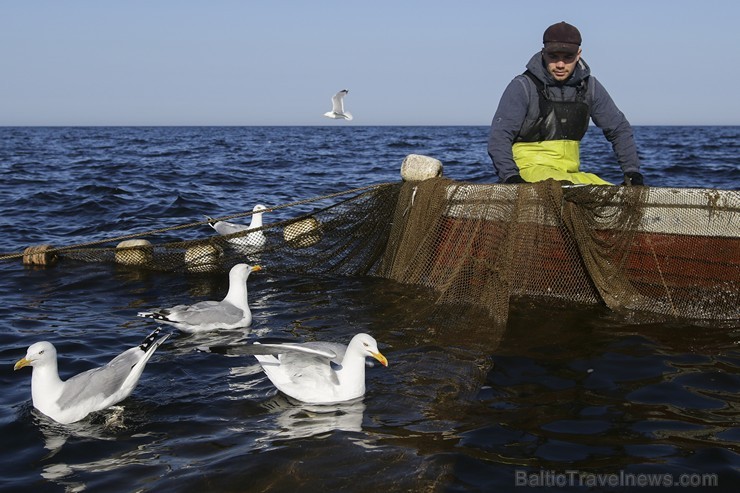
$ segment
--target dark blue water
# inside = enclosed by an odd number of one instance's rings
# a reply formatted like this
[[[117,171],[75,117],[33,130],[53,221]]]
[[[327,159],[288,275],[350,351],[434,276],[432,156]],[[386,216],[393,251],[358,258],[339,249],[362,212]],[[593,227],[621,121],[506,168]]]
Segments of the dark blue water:
[[[296,277],[262,271],[249,279],[254,319],[252,329],[195,336],[174,334],[151,360],[134,394],[119,409],[99,413],[75,425],[56,425],[31,408],[29,368],[14,372],[12,366],[33,342],[46,339],[58,346],[62,378],[99,364],[142,340],[154,325],[134,315],[141,309],[199,299],[221,299],[228,283],[221,276],[125,271],[108,264],[63,264],[47,269],[25,268],[16,260],[0,262],[0,435],[0,491],[553,491],[666,491],[665,481],[718,482],[719,486],[695,491],[734,491],[740,484],[740,326],[700,327],[685,323],[640,323],[599,306],[515,303],[506,330],[494,330],[489,319],[469,317],[453,324],[429,315],[430,293],[372,278]],[[486,151],[486,127],[0,128],[0,253],[17,252],[36,244],[70,245],[203,220],[203,214],[217,216],[249,211],[256,202],[274,206],[371,184],[398,181],[401,162],[408,153],[428,154],[442,160],[446,177],[475,182],[496,181]],[[327,409],[295,405],[276,393],[252,357],[201,351],[201,347],[244,343],[263,336],[344,341],[360,330],[374,334],[391,366],[369,369],[364,401]],[[740,182],[740,127],[635,127],[647,183],[658,186],[737,189]],[[582,167],[616,183],[622,179],[607,142],[592,129],[582,144]],[[175,236],[188,239],[213,234],[207,228],[178,231]],[[656,488],[620,487],[638,480],[663,480]]]

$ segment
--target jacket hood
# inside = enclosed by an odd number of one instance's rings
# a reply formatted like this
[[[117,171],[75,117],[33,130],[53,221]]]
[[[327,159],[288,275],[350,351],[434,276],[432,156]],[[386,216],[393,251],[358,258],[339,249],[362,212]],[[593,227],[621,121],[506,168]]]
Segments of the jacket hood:
[[[583,58],[579,60],[573,73],[569,79],[562,83],[555,80],[551,76],[546,70],[541,51],[537,51],[531,58],[525,67],[531,72],[547,86],[555,86],[559,85],[572,86],[577,86],[586,78],[590,76],[590,68]]]

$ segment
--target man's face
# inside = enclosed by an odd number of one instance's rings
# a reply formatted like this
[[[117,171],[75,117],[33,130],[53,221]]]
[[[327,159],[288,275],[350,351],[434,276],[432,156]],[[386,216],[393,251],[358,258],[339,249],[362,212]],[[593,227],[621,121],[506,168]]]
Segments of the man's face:
[[[546,65],[547,70],[556,81],[562,82],[568,79],[572,74],[578,61],[580,60],[581,50],[579,49],[577,53],[551,52],[543,51],[543,55]]]

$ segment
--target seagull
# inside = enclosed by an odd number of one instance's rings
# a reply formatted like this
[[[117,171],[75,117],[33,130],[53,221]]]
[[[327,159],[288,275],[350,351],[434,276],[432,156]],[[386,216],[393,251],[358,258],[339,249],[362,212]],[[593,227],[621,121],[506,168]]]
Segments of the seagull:
[[[264,372],[277,389],[296,400],[310,404],[333,404],[351,400],[361,397],[365,394],[365,358],[369,356],[375,358],[384,366],[388,366],[387,358],[378,351],[376,340],[368,334],[360,333],[353,337],[348,345],[321,341],[301,343],[262,344],[257,342],[245,348],[243,353],[255,355]]]
[[[226,221],[217,221],[210,217],[206,216],[211,227],[218,233],[223,236],[231,235],[237,233],[263,227],[262,216],[263,212],[268,208],[262,204],[258,204],[253,207],[253,212],[249,226]],[[229,243],[246,253],[253,253],[261,249],[266,244],[266,238],[263,231],[259,230],[228,239]]]
[[[129,349],[117,356],[106,365],[80,373],[63,382],[60,378],[58,372],[56,347],[48,341],[36,342],[28,348],[26,356],[15,363],[14,371],[29,365],[33,367],[31,386],[33,406],[42,413],[59,423],[66,424],[73,423],[83,419],[90,413],[108,408],[127,398],[134,390],[147,363],[157,348],[168,338],[170,333],[156,340],[161,328],[158,327],[138,346]]]
[[[251,272],[262,270],[261,266],[257,265],[251,266],[240,262],[230,269],[229,276],[229,289],[225,298],[220,301],[203,301],[190,305],[179,305],[169,308],[157,309],[147,312],[139,312],[137,316],[153,319],[163,323],[171,325],[186,333],[196,333],[209,331],[217,329],[233,329],[247,327],[253,322],[251,312],[248,305],[247,288],[247,279]]]
[[[344,109],[343,99],[346,94],[348,94],[348,90],[344,89],[335,94],[332,98],[332,110],[323,114],[323,116],[334,119],[341,119],[352,120],[353,116],[348,111],[347,113]]]

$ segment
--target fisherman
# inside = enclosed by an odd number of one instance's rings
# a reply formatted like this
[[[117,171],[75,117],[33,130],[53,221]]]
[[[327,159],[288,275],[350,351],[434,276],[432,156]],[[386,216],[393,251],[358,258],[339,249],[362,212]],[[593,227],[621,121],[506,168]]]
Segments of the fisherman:
[[[577,28],[565,22],[560,22],[547,27],[543,36],[543,48],[530,59],[523,74],[516,76],[505,89],[493,118],[488,144],[488,152],[498,176],[503,183],[526,183],[549,179],[578,184],[612,184],[594,174],[580,171],[580,141],[586,133],[590,119],[600,128],[611,145],[624,175],[623,185],[644,185],[631,126],[603,86],[591,75],[590,68],[581,57],[581,34]]]

